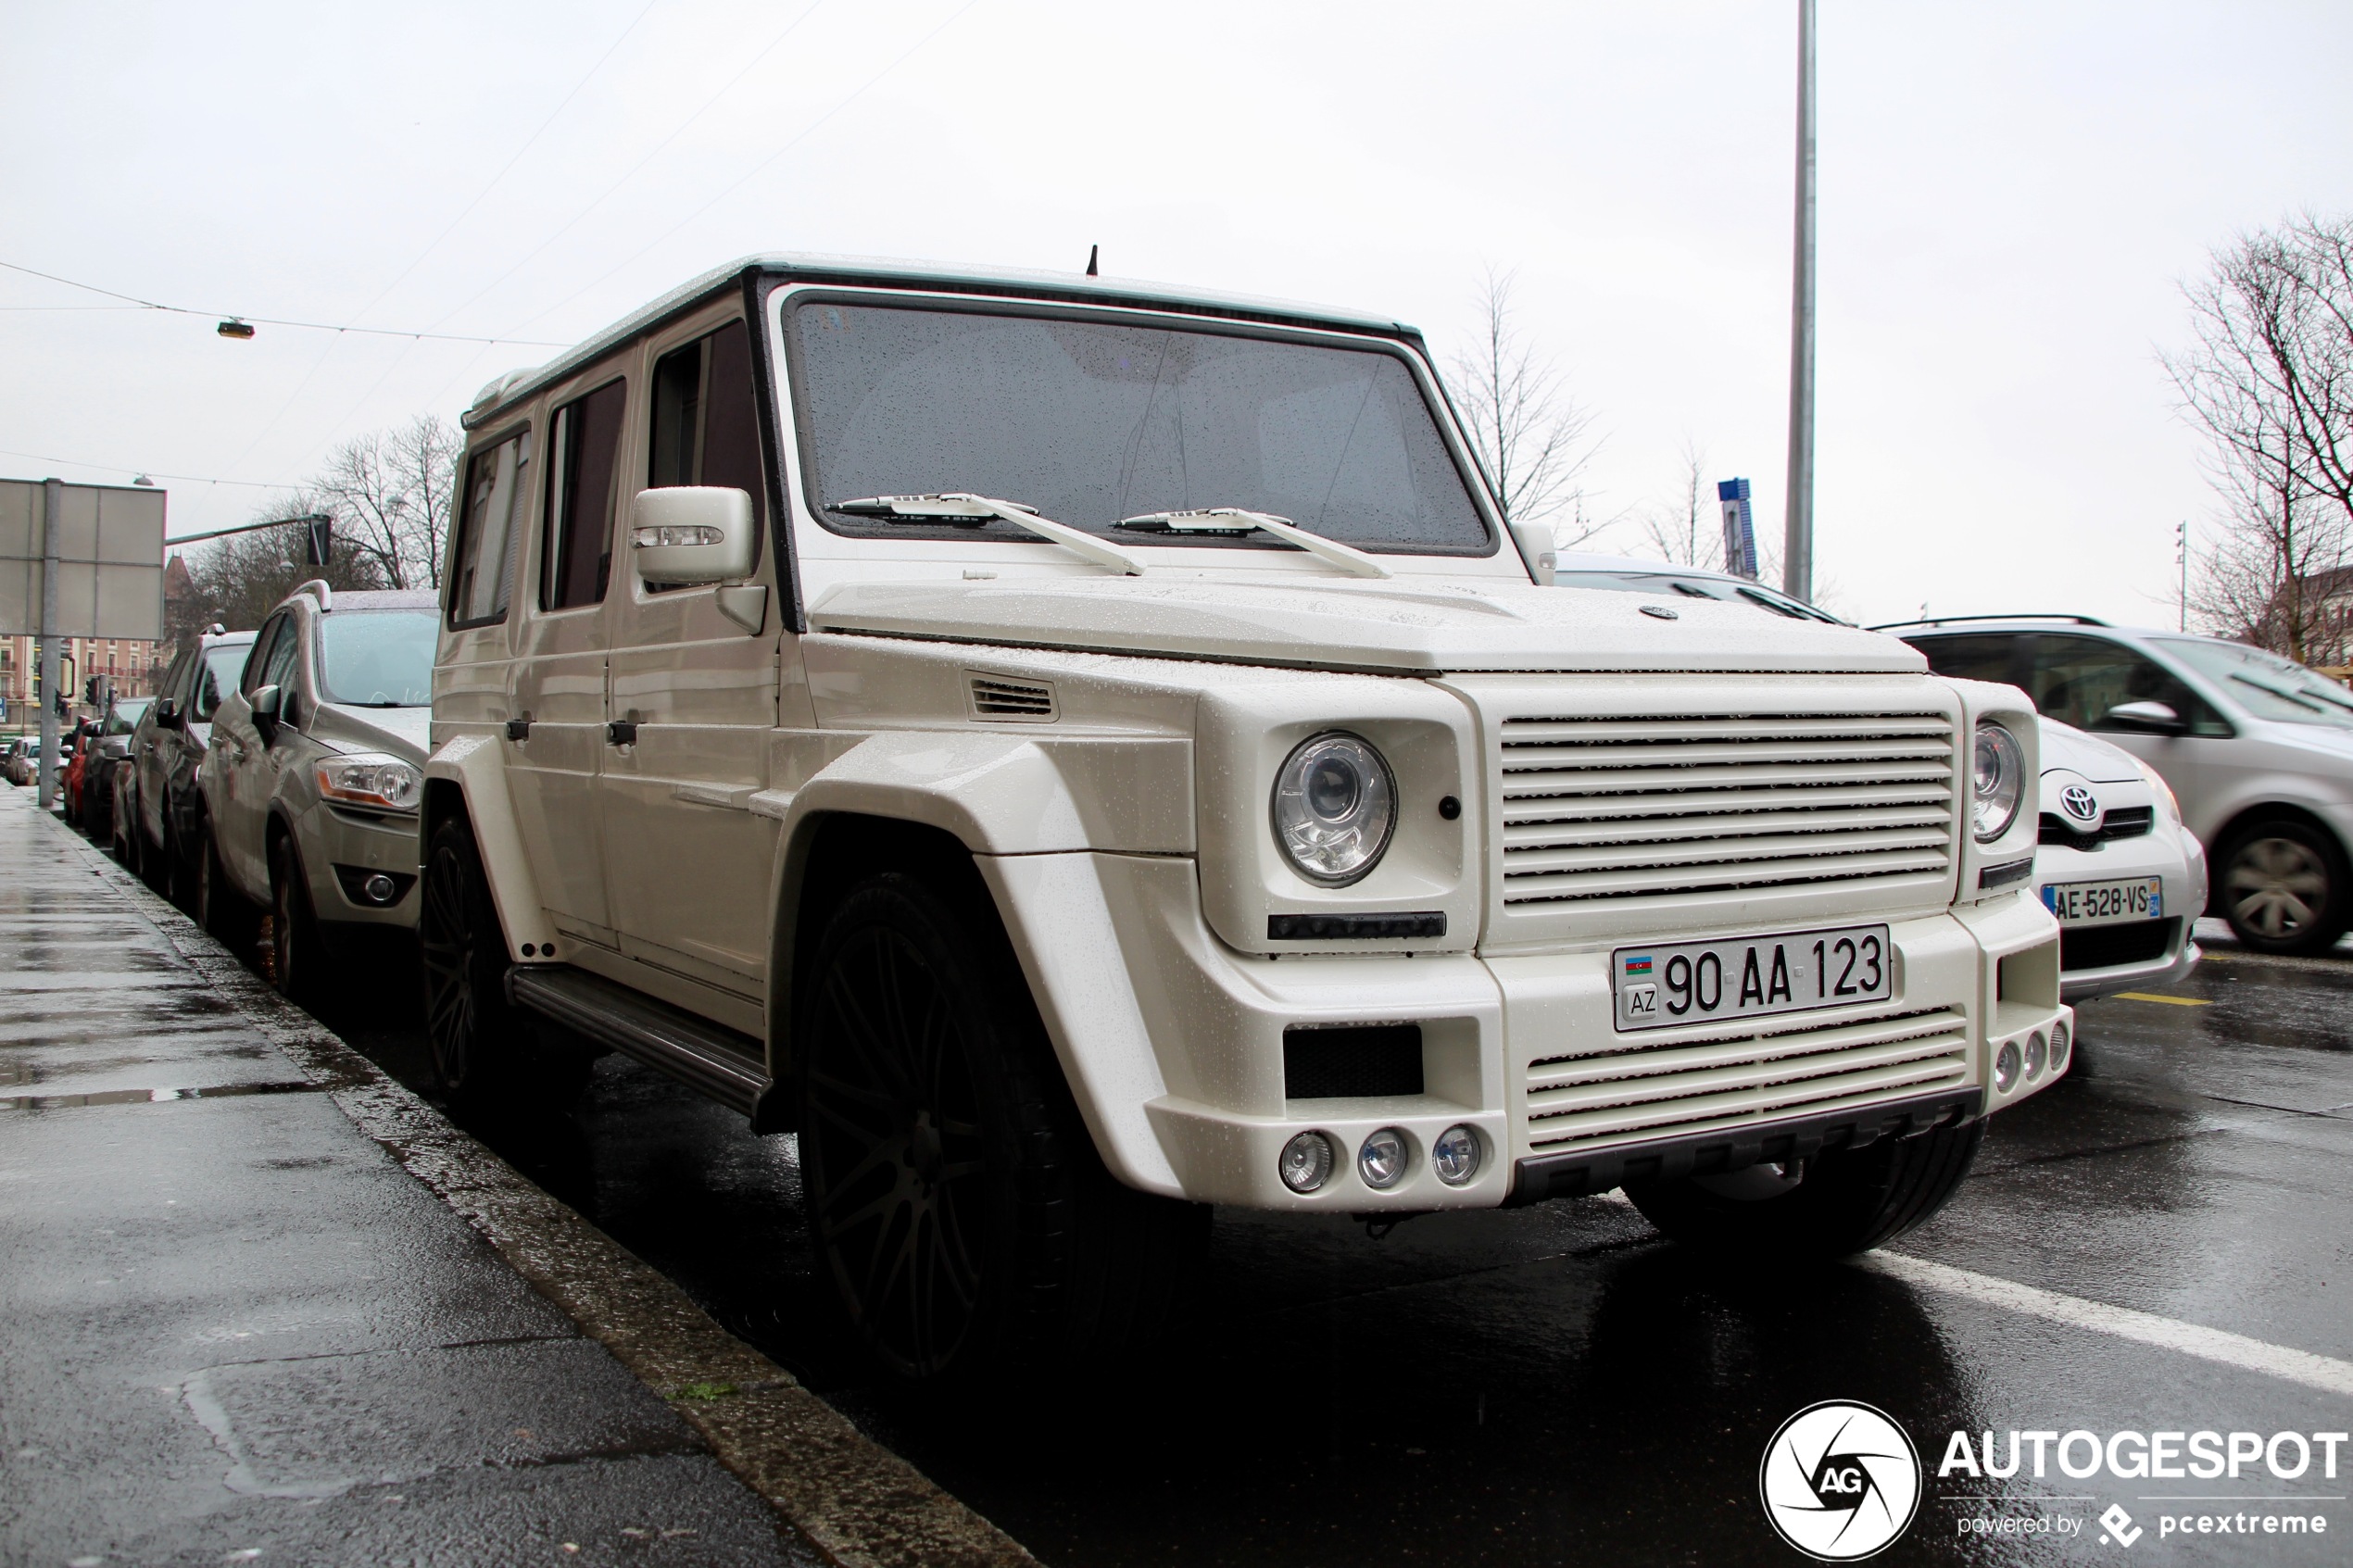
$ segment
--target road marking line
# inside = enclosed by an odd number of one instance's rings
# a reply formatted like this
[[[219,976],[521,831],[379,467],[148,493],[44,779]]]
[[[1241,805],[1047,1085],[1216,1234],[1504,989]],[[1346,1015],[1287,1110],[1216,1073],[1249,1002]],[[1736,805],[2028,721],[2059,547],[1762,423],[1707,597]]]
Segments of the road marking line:
[[[2112,994],[2115,998],[2190,1007],[2213,1005],[2207,999],[2170,996],[2146,992],[2126,991]]]
[[[2341,1397],[2353,1399],[2353,1362],[2264,1342],[2230,1332],[2053,1292],[1899,1253],[1879,1251],[1856,1261],[1861,1265],[1906,1282],[2060,1323],[2135,1341],[2301,1385]]]

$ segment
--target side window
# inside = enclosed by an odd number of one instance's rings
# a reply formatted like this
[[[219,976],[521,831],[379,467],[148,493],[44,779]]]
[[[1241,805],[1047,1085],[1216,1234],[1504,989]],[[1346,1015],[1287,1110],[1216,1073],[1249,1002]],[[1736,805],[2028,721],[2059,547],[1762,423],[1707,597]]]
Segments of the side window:
[[[739,488],[750,496],[756,543],[764,530],[765,494],[756,399],[747,326],[740,318],[701,338],[662,355],[654,369],[648,482],[651,488],[697,485]]]
[[[2103,721],[2109,709],[2133,701],[2158,701],[2171,707],[2189,725],[2191,734],[2229,735],[2230,726],[2181,680],[2139,651],[2097,638],[2045,633],[2036,639],[2027,688],[2043,712],[2084,730],[2124,729]]]
[[[531,434],[528,428],[475,453],[469,459],[462,508],[451,549],[447,575],[450,585],[448,620],[453,628],[491,624],[505,619],[510,602],[518,518],[530,479]]]
[[[274,655],[277,643],[289,617],[283,612],[266,621],[247,654],[238,685],[239,692],[248,695],[269,682],[264,672]]]
[[[2000,684],[2014,684],[2021,679],[2013,660],[2022,640],[2018,634],[1966,634],[1911,638],[1914,646],[1927,658],[1932,671],[1943,676]]]
[[[170,698],[183,711],[187,705],[187,682],[190,669],[196,661],[195,651],[183,649],[173,660],[157,688],[157,698]]]
[[[543,609],[561,609],[600,603],[608,586],[618,487],[617,460],[626,404],[626,381],[616,380],[557,409],[551,428],[547,521],[540,597]]]
[[[262,686],[274,684],[288,689],[295,680],[303,636],[301,622],[291,611],[279,618],[276,633],[264,659],[257,661],[259,672],[258,681],[253,674],[254,666],[248,667],[246,691],[250,692]]]

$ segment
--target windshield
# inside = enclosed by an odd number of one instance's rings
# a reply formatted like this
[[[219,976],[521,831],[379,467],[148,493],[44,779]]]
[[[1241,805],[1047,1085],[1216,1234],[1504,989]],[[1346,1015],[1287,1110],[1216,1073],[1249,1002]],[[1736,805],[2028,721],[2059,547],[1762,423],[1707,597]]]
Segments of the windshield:
[[[2316,671],[2265,651],[2243,645],[2207,640],[2154,638],[2177,658],[2221,684],[2225,694],[2255,718],[2353,729],[2353,692]]]
[[[1034,536],[1004,521],[910,523],[852,516],[827,508],[843,499],[963,491],[1020,503],[1056,521],[1106,535],[1120,518],[1223,506],[1271,513],[1327,537],[1373,550],[1487,555],[1493,542],[1405,361],[1399,354],[1226,332],[976,311],[884,307],[813,299],[788,313],[810,504],[828,528],[846,534],[1029,540]],[[1265,533],[1182,537],[1186,546],[1289,550],[1291,546]],[[1151,548],[1152,535],[1117,533],[1123,546]]]
[[[1555,572],[1554,585],[1639,593],[1656,596],[1677,595],[1745,604],[1793,619],[1843,625],[1836,618],[1756,584],[1730,583],[1720,579],[1664,571],[1570,570]]]
[[[323,699],[340,704],[366,707],[429,707],[438,630],[438,615],[432,609],[412,610],[346,610],[321,617],[320,680]]]

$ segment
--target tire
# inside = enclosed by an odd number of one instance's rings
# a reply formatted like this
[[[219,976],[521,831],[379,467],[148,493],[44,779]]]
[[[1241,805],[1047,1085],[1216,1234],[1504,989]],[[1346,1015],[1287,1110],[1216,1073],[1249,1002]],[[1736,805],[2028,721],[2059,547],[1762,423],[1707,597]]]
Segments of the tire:
[[[524,1050],[523,1025],[506,996],[505,978],[510,963],[506,943],[471,828],[463,817],[453,817],[435,827],[427,850],[418,929],[427,1036],[434,1070],[441,1093],[453,1105],[476,1109],[504,1098],[518,1086]]]
[[[872,876],[847,892],[821,930],[797,1022],[801,1172],[811,1234],[852,1331],[875,1363],[904,1383],[949,1388],[1026,1372],[1064,1370],[1138,1351],[1155,1339],[1207,1239],[1208,1208],[1128,1190],[1103,1170],[1072,1100],[1001,929],[981,896],[952,897],[904,872]]]
[[[330,963],[318,930],[313,905],[298,852],[290,837],[280,835],[271,846],[272,980],[279,994],[305,1007],[313,1007],[333,989]]]
[[[1883,1137],[1861,1148],[1826,1151],[1805,1162],[1793,1179],[1774,1165],[1756,1166],[1724,1176],[1700,1176],[1628,1185],[1626,1195],[1662,1234],[1681,1244],[1762,1261],[1818,1261],[1843,1257],[1880,1247],[1925,1222],[1944,1205],[1967,1174],[1982,1140],[1984,1119],[1954,1127],[1943,1127],[1913,1138]]]
[[[2345,933],[2351,909],[2344,857],[2330,834],[2294,818],[2260,822],[2233,835],[2216,861],[2213,902],[2240,942],[2253,950],[2280,954],[2309,954],[2328,951]]]
[[[257,936],[259,912],[229,883],[208,824],[198,846],[195,894],[196,922],[241,959],[251,959]]]
[[[198,879],[194,859],[172,828],[167,816],[161,869],[165,894],[170,901],[193,919],[198,914]]]

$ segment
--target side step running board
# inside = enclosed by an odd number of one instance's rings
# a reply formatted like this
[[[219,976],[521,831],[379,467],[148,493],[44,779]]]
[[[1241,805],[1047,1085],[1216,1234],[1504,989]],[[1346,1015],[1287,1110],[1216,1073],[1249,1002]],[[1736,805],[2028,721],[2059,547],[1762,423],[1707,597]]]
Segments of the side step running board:
[[[562,965],[513,966],[507,974],[508,999],[676,1078],[712,1099],[751,1118],[769,1085],[758,1041],[578,969]]]

